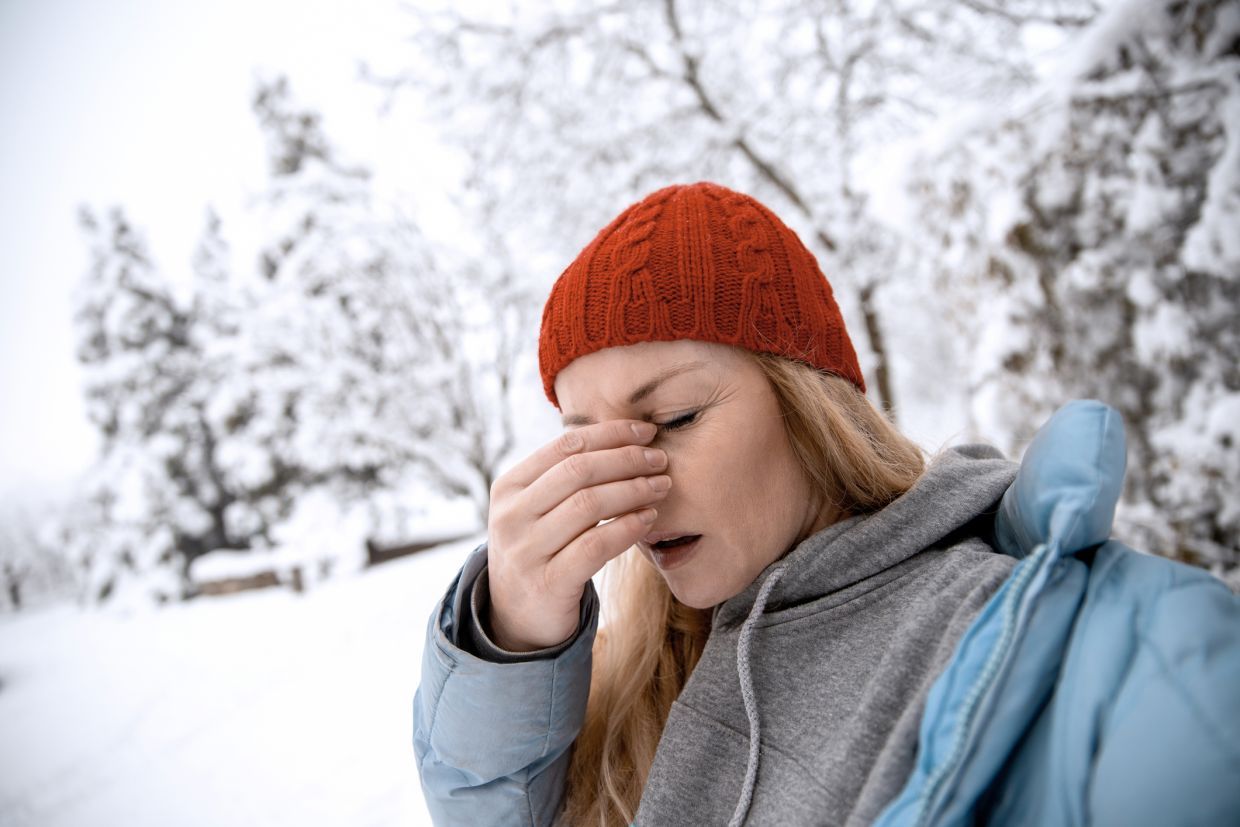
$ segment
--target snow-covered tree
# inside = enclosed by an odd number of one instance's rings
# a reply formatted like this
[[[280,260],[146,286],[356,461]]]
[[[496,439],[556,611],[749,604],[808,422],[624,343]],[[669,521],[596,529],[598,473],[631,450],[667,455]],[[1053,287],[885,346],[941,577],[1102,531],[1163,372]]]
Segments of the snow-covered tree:
[[[535,304],[515,276],[510,254],[482,216],[475,248],[463,253],[433,242],[401,211],[375,203],[367,186],[369,173],[359,165],[346,165],[319,126],[319,119],[293,103],[287,84],[280,80],[260,87],[254,104],[268,137],[272,182],[264,213],[278,240],[263,253],[263,269],[270,282],[252,337],[254,356],[261,364],[290,367],[296,387],[290,401],[297,426],[296,449],[301,463],[319,472],[345,467],[362,495],[370,486],[394,486],[409,473],[419,475],[446,496],[469,497],[484,520],[491,483],[513,440],[512,376]]]
[[[1123,413],[1131,447],[1122,529],[1144,547],[1223,570],[1240,563],[1240,510],[1234,493],[1240,489],[1240,6],[1221,0],[1125,0],[1112,6],[1074,45],[1064,68],[1007,118],[970,130],[917,160],[913,185],[923,206],[918,246],[939,287],[953,297],[954,323],[969,351],[958,354],[969,369],[979,424],[990,437],[1016,447],[1056,405],[1071,397],[1100,397]]]
[[[62,534],[86,565],[89,595],[105,597],[157,570],[182,577],[180,585],[163,576],[141,587],[168,598],[186,589],[189,563],[214,549],[262,550],[290,540],[307,516],[295,513],[300,502],[335,502],[342,524],[366,504],[373,533],[388,534],[422,506],[399,496],[420,483],[444,496],[469,498],[485,520],[491,483],[513,442],[512,378],[519,358],[529,356],[535,302],[518,280],[510,251],[484,220],[470,251],[454,251],[423,237],[415,222],[374,204],[365,167],[342,164],[316,113],[295,104],[286,80],[261,83],[252,104],[268,144],[271,182],[254,214],[261,248],[252,275],[238,274],[218,218],[210,212],[186,282],[173,281],[156,269],[141,238],[119,209],[100,218],[85,210],[81,221],[92,242],[92,265],[78,296],[76,318],[90,414],[103,435],[103,454]],[[471,207],[482,216],[490,202],[477,197]]]
[[[486,178],[501,190],[504,210],[494,218],[506,234],[563,263],[626,202],[668,183],[706,177],[756,194],[789,219],[819,256],[841,299],[878,403],[891,406],[898,395],[888,338],[901,324],[887,317],[882,291],[898,276],[890,233],[881,230],[857,180],[870,174],[872,149],[913,134],[961,99],[992,99],[1026,86],[1034,76],[1020,36],[1027,26],[1077,27],[1094,14],[1091,2],[968,3],[897,0],[791,2],[746,4],[682,0],[644,0],[628,3],[584,1],[499,8],[456,3],[416,14],[410,67],[387,71],[372,68],[372,77],[394,90],[415,89],[432,102],[449,142],[469,149]],[[543,293],[558,270],[545,267],[529,276]]]
[[[73,594],[77,588],[77,571],[70,556],[55,541],[54,533],[47,528],[55,523],[55,514],[60,505],[54,498],[28,494],[16,497],[13,491],[0,504],[0,611],[18,611],[44,602]]]
[[[237,497],[218,462],[217,449],[223,434],[208,421],[205,410],[213,394],[226,378],[228,357],[217,349],[217,340],[233,327],[227,306],[197,294],[191,303],[179,302],[167,280],[156,270],[141,238],[118,208],[99,218],[85,209],[80,219],[92,242],[92,264],[77,296],[78,357],[83,366],[89,416],[103,434],[103,466],[110,472],[95,479],[99,489],[87,498],[110,505],[123,497],[130,502],[125,519],[101,512],[102,520],[136,524],[144,535],[139,543],[121,543],[110,556],[93,544],[85,546],[92,566],[138,570],[186,563],[211,548],[244,546],[246,538],[230,528],[226,513]],[[198,282],[209,285],[219,274],[202,270]],[[208,227],[208,245],[219,226],[212,218]]]
[[[155,267],[140,236],[119,209],[99,217],[84,209],[81,222],[92,242],[92,264],[77,297],[76,323],[89,412],[103,437],[101,459],[83,483],[81,493],[62,528],[62,538],[84,564],[89,598],[104,598],[147,578],[150,593],[168,600],[188,593],[187,567],[198,556],[220,549],[245,550],[272,544],[272,527],[289,514],[297,494],[323,481],[325,476],[303,466],[290,448],[295,422],[279,383],[253,362],[249,345],[255,310],[255,297],[233,277],[229,251],[217,216],[209,211],[186,285],[177,285]]]

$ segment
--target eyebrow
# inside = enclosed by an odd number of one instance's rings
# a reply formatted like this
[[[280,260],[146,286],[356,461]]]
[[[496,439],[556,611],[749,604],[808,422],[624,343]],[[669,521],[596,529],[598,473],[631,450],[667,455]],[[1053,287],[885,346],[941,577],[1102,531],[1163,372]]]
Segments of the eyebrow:
[[[693,361],[672,366],[662,371],[649,380],[638,387],[629,395],[627,402],[628,406],[634,406],[652,394],[660,384],[678,375],[691,371],[708,367],[707,363],[700,361]],[[578,414],[564,416],[561,421],[565,427],[594,424],[592,418]]]

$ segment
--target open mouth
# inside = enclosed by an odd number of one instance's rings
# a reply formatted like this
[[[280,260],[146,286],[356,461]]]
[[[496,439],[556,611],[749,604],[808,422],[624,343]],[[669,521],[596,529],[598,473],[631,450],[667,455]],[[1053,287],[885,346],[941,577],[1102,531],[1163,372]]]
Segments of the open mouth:
[[[657,550],[666,550],[686,545],[694,541],[702,535],[699,534],[692,534],[679,537],[662,540],[652,544],[651,547]]]
[[[672,532],[660,532],[648,536],[646,544],[650,550],[651,559],[659,569],[666,571],[683,565],[694,556],[700,545],[702,534],[676,534]]]

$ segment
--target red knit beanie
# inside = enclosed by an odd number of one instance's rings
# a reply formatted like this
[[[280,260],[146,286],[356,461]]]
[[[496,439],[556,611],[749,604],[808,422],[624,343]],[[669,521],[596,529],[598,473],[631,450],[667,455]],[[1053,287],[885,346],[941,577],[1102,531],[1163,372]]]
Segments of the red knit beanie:
[[[665,187],[626,209],[597,235],[559,277],[544,308],[539,345],[540,370],[547,398],[559,409],[553,383],[559,371],[576,358],[601,349],[644,342],[687,339],[728,344],[796,359],[848,380],[864,392],[864,379],[830,286],[809,250],[773,212],[751,197],[708,182]]]

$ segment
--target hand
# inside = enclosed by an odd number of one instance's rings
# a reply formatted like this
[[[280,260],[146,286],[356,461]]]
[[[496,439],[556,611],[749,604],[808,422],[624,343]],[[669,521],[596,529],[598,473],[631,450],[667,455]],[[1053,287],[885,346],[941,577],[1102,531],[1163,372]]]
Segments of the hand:
[[[652,506],[664,498],[671,485],[670,477],[661,473],[668,465],[664,451],[646,447],[658,431],[653,424],[634,420],[611,420],[569,431],[542,447],[493,482],[488,525],[488,572],[491,605],[489,629],[496,644],[510,651],[531,651],[559,644],[575,634],[579,620],[579,605],[587,582],[608,562],[648,534],[657,514]]]

